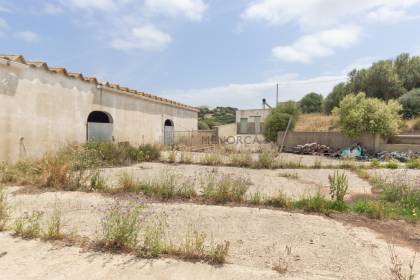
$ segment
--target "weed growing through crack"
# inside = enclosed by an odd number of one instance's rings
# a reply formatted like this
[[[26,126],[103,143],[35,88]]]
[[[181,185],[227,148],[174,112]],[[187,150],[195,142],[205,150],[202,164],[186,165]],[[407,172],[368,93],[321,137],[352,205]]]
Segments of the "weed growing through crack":
[[[217,178],[214,174],[209,174],[206,180],[202,181],[202,187],[203,197],[208,200],[214,201],[216,203],[239,202],[245,201],[245,195],[248,189],[250,182],[248,178],[240,176],[238,177],[234,177],[230,175],[224,174]]]
[[[239,167],[244,167],[248,168],[252,166],[253,164],[253,159],[251,154],[249,153],[241,153],[239,154],[232,154],[230,157],[230,162],[232,166]]]
[[[344,172],[340,173],[337,169],[337,171],[335,171],[333,175],[329,175],[328,177],[330,186],[329,185],[330,190],[329,194],[330,194],[332,200],[334,200],[337,202],[344,202],[344,198],[348,191],[348,179],[345,173]]]
[[[381,162],[379,160],[375,159],[371,161],[370,166],[372,168],[380,168],[381,166]]]
[[[206,153],[202,161],[205,165],[216,166],[221,165],[223,164],[223,160],[222,156],[218,153],[208,153],[207,155]]]
[[[384,166],[385,168],[390,169],[398,169],[399,167],[399,162],[395,160],[390,160],[386,162]]]
[[[216,244],[212,241],[208,245],[206,244],[207,234],[193,229],[192,224],[188,225],[184,240],[180,245],[176,245],[167,240],[168,232],[166,219],[163,215],[158,217],[153,217],[153,220],[145,227],[143,244],[137,248],[137,254],[142,257],[157,257],[161,255],[168,255],[175,256],[181,259],[191,261],[204,261],[211,264],[220,264],[224,263],[229,249],[229,242],[227,242]]]
[[[185,238],[182,244],[177,246],[172,244],[168,247],[168,253],[171,255],[177,256],[184,260],[195,261],[199,260],[203,260],[211,264],[220,264],[224,263],[229,249],[229,242],[219,243],[221,244],[215,244],[212,240],[210,245],[206,246],[205,244],[207,236],[207,234],[193,229],[192,225],[189,225],[187,230],[185,234]]]
[[[255,193],[251,193],[248,199],[248,202],[252,205],[262,205],[265,199],[263,195],[259,192],[253,192]]]
[[[420,159],[418,158],[414,158],[410,159],[406,164],[406,167],[410,169],[420,169]]]
[[[41,230],[40,220],[43,214],[42,212],[38,211],[33,211],[30,215],[27,213],[24,214],[24,216],[20,217],[15,220],[13,230],[15,235],[26,239],[30,239],[39,237]]]
[[[1,186],[0,187],[0,231],[3,231],[6,227],[9,217],[9,208],[7,196],[5,189]]]
[[[52,214],[49,218],[47,224],[47,228],[42,237],[45,240],[54,240],[61,239],[63,236],[61,229],[62,227],[62,211],[60,206],[56,203]]]
[[[105,178],[102,176],[100,171],[98,170],[96,170],[90,178],[90,183],[88,187],[88,190],[94,192],[100,191],[104,191],[108,189],[108,187]]]
[[[390,269],[391,279],[394,280],[414,280],[415,278],[414,269],[414,265],[416,257],[415,253],[413,257],[409,264],[407,269],[404,269],[404,267],[403,263],[400,259],[395,250],[395,245],[393,244],[388,244],[388,250],[390,257]]]
[[[268,169],[275,168],[276,162],[276,158],[277,154],[273,152],[267,151],[265,151],[260,154],[259,155],[257,162],[255,162],[254,167],[254,168],[263,169]]]
[[[135,205],[124,205],[120,202],[117,201],[107,212],[102,221],[102,238],[96,241],[98,245],[110,250],[132,250],[137,246],[139,229],[142,218],[142,213],[143,207]]]
[[[180,157],[180,163],[191,164],[192,162],[192,155],[190,153],[182,151]]]
[[[149,258],[155,258],[163,254],[167,253],[168,245],[166,237],[167,231],[167,224],[164,216],[154,218],[145,226],[144,237],[143,245],[138,248],[137,253],[139,256]]]
[[[171,163],[176,163],[177,155],[177,151],[175,150],[171,150],[170,152],[169,150],[168,158],[168,162]]]
[[[279,260],[274,264],[273,269],[274,270],[281,274],[285,274],[288,270],[290,263],[292,255],[292,249],[290,246],[286,245],[285,248],[283,255],[279,257]]]
[[[119,176],[118,180],[118,184],[122,191],[123,190],[125,192],[134,192],[137,188],[139,186],[139,182],[136,180],[135,179],[133,175],[126,172],[124,172]]]

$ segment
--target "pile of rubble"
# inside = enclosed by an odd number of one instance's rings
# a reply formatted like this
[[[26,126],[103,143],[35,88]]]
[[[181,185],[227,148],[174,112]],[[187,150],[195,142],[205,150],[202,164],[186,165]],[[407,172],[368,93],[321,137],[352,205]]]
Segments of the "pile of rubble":
[[[293,148],[293,153],[299,154],[314,155],[329,155],[333,152],[331,148],[329,146],[316,143],[309,143],[302,145],[298,145]]]
[[[381,161],[396,160],[402,162],[406,162],[410,160],[411,158],[415,158],[420,157],[420,153],[410,152],[391,152],[383,151],[385,152],[380,152],[376,154],[375,154],[374,158],[375,158]]]
[[[327,145],[323,145],[318,143],[310,143],[302,145],[298,145],[294,147],[289,151],[296,154],[313,155],[320,155],[343,158],[354,158],[358,160],[370,161],[376,159],[382,161],[396,160],[402,162],[406,162],[413,158],[420,158],[420,153],[408,152],[389,152],[385,151],[377,153],[373,155],[367,153],[365,149],[358,143],[353,144],[355,145],[338,150],[335,150]]]

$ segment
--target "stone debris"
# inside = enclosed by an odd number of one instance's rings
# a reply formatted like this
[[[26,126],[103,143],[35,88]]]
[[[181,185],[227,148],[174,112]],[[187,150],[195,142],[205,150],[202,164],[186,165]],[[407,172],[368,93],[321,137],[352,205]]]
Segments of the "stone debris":
[[[333,152],[331,148],[329,146],[316,143],[309,143],[302,145],[298,145],[293,148],[293,152],[297,154],[317,155],[329,155]]]

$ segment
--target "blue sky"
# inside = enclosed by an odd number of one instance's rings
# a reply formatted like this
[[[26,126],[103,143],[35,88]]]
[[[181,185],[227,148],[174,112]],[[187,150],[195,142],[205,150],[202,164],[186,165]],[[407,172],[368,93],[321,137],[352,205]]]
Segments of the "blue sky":
[[[373,60],[392,58],[402,52],[420,55],[420,0],[351,0],[345,1],[323,0],[94,0],[16,1],[0,0],[0,34],[1,54],[23,54],[27,59],[47,61],[50,66],[64,67],[69,70],[166,97],[195,106],[232,106],[242,108],[259,108],[262,98],[267,98],[273,105],[275,94],[275,84],[280,82],[280,100],[298,99],[312,90],[326,95],[337,82],[345,80],[346,73],[355,67],[368,67]]]

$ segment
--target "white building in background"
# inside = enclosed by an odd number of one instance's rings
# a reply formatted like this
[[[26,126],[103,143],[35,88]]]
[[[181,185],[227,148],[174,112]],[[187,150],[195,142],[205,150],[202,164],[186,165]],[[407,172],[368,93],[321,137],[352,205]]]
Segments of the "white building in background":
[[[13,55],[0,55],[0,161],[7,161],[14,162],[20,159],[40,157],[46,152],[70,143],[81,143],[91,140],[112,140],[118,142],[129,142],[134,145],[153,143],[170,144],[173,140],[173,131],[197,131],[198,115],[198,109],[177,102],[133,90],[114,84],[98,82],[96,78],[86,77],[79,73],[72,73],[63,68],[53,68],[42,62],[26,61],[23,56]]]
[[[253,134],[259,135],[263,133],[264,122],[270,113],[272,109],[251,109],[247,110],[236,110],[236,131],[238,135],[243,134],[250,134],[255,135]]]

